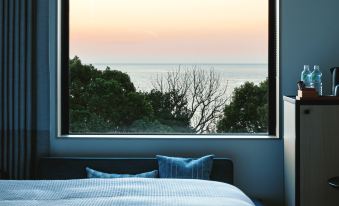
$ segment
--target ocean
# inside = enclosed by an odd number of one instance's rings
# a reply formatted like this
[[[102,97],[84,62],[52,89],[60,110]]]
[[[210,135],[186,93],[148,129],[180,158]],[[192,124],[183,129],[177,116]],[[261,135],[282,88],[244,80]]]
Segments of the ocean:
[[[227,91],[226,95],[229,97],[232,93],[235,87],[238,87],[247,81],[252,82],[258,84],[266,79],[268,75],[268,64],[102,64],[93,64],[94,67],[101,70],[106,69],[107,66],[114,70],[118,70],[127,73],[130,77],[135,86],[138,91],[149,91],[153,88],[152,81],[153,83],[158,76],[166,75],[168,72],[175,71],[180,67],[184,69],[189,69],[194,67],[192,66],[197,66],[197,68],[208,71],[213,68],[216,73],[220,75],[222,84],[225,86],[227,85]]]

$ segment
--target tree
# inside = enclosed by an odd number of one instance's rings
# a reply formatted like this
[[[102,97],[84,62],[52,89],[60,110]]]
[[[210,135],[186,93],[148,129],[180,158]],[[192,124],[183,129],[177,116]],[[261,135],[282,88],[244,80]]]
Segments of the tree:
[[[168,94],[173,101],[171,107],[165,106],[158,108],[163,110],[170,109],[172,114],[175,114],[183,112],[184,116],[189,123],[195,133],[199,133],[216,132],[215,123],[222,113],[223,108],[227,101],[226,93],[227,87],[222,85],[221,82],[220,75],[215,72],[213,68],[207,71],[199,68],[197,66],[193,66],[193,68],[189,68],[182,70],[180,66],[176,71],[169,72],[164,76],[159,76],[153,81],[154,93],[158,92],[162,94]]]
[[[256,133],[267,132],[268,124],[268,80],[266,80],[257,85],[251,82],[247,82],[242,85],[234,90],[231,100],[229,104],[225,106],[223,114],[223,118],[218,122],[217,127],[218,132],[227,133]]]
[[[147,98],[150,102],[152,106],[154,113],[154,118],[161,124],[169,126],[173,131],[171,132],[180,133],[190,133],[194,132],[190,125],[190,112],[187,107],[188,103],[187,100],[176,91],[165,92],[165,93],[153,89],[151,92],[145,94]]]
[[[71,132],[101,132],[105,131],[110,132],[118,132],[124,130],[135,121],[144,118],[152,118],[153,112],[151,104],[146,99],[144,94],[136,92],[136,90],[128,75],[120,71],[112,70],[108,67],[103,71],[98,70],[91,65],[84,65],[78,57],[75,57],[70,60],[70,76],[71,80],[70,85],[70,128]]]

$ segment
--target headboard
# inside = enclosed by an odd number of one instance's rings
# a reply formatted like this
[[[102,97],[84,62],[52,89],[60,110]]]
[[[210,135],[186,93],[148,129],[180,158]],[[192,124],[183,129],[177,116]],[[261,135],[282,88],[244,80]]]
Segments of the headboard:
[[[86,173],[85,169],[87,166],[97,170],[109,173],[135,174],[158,169],[158,164],[156,158],[95,158],[73,157],[44,157],[39,160],[38,175],[38,179],[77,179],[86,178]],[[216,181],[228,183],[233,185],[233,164],[231,160],[227,158],[214,158],[212,171],[210,179]]]

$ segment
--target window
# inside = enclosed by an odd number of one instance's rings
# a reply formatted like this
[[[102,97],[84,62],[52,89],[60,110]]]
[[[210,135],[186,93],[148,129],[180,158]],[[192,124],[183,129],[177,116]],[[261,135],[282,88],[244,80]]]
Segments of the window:
[[[276,85],[275,0],[61,0],[61,130],[62,134],[112,134],[127,135],[206,134],[210,135],[239,134],[275,134],[276,94]]]

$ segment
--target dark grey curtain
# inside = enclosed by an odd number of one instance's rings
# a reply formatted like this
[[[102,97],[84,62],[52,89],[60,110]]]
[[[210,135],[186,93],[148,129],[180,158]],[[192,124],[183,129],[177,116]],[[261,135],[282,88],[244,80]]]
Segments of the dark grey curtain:
[[[3,174],[7,174],[10,179],[27,179],[31,177],[34,166],[35,152],[36,143],[34,131],[34,119],[33,114],[35,110],[34,93],[34,84],[35,86],[34,75],[35,65],[34,58],[35,50],[34,45],[35,30],[34,26],[35,18],[35,0],[0,0],[0,21],[1,25],[0,36],[0,127],[0,141],[1,145],[0,150],[0,170]]]

